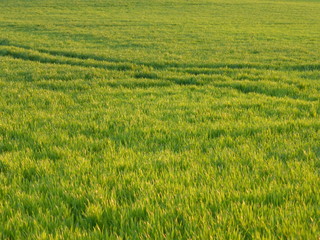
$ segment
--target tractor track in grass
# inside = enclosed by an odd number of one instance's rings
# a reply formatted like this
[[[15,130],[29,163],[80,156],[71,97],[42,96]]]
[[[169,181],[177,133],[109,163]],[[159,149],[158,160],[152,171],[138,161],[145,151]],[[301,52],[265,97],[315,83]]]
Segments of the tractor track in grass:
[[[100,56],[76,53],[72,52],[58,51],[42,49],[34,49],[30,47],[16,44],[11,44],[7,41],[0,41],[0,56],[29,61],[47,64],[56,64],[74,66],[88,68],[94,68],[108,70],[128,72],[133,78],[138,79],[160,80],[162,83],[140,83],[135,86],[139,88],[154,87],[166,87],[172,84],[179,85],[184,85],[201,86],[209,83],[218,88],[225,88],[234,89],[245,94],[252,93],[272,97],[286,97],[294,99],[299,99],[309,101],[317,101],[318,99],[307,97],[300,93],[296,88],[292,89],[288,84],[270,90],[269,88],[255,84],[248,84],[247,79],[243,82],[234,78],[232,82],[225,82],[209,80],[199,80],[194,77],[201,75],[212,75],[216,74],[229,75],[236,70],[251,70],[255,71],[260,70],[285,71],[289,69],[297,71],[312,71],[320,69],[317,64],[288,66],[280,68],[273,66],[267,66],[255,64],[204,64],[200,65],[182,64],[174,64],[146,63],[130,61],[122,61],[118,59],[105,58]],[[161,75],[156,72],[162,70],[171,73],[184,73],[189,76],[169,77]],[[110,83],[110,87],[131,87],[132,84]],[[253,80],[249,79],[249,82],[256,82]],[[149,70],[145,71],[146,67]]]
[[[293,71],[305,72],[308,71],[320,71],[320,63],[293,65],[285,65],[281,66],[269,65],[265,65],[253,63],[241,63],[237,64],[223,63],[211,63],[198,65],[194,64],[168,63],[159,63],[153,62],[149,63],[137,61],[131,61],[112,58],[108,58],[101,56],[71,52],[42,49],[34,49],[28,46],[17,44],[11,44],[6,40],[0,40],[0,56],[9,56],[20,59],[40,62],[44,63],[65,64],[73,66],[91,67],[98,68],[123,71],[128,70],[135,70],[144,67],[156,70],[177,71],[183,72],[194,75],[209,75],[216,73],[217,69],[229,69],[234,70],[249,69],[256,70]],[[93,63],[82,63],[86,60],[91,61],[96,61]],[[62,57],[66,59],[60,59],[56,57]],[[26,54],[21,54],[23,50]]]

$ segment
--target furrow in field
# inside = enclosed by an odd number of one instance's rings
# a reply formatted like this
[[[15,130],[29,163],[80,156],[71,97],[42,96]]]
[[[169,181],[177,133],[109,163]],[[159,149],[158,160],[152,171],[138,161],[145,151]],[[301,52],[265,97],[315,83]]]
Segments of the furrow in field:
[[[28,61],[32,61],[36,62],[54,64],[64,64],[72,66],[88,67],[105,69],[114,70],[124,71],[133,69],[133,66],[128,64],[118,64],[102,61],[98,61],[90,59],[82,59],[66,57],[57,57],[57,56],[45,53],[42,53],[38,51],[23,49],[16,47],[9,47],[5,46],[0,48],[0,56],[7,56]]]
[[[64,57],[77,59],[82,60],[90,60],[88,59],[105,62],[123,63],[127,63],[129,62],[125,62],[118,59],[108,58],[96,55],[91,54],[87,54],[72,52],[63,51],[57,50],[39,49],[35,49],[29,46],[17,44],[12,44],[7,40],[0,40],[0,46],[14,47],[17,48],[27,50],[31,50],[36,52],[48,54],[50,55],[60,57],[58,56]]]
[[[148,67],[152,69],[161,70],[171,70],[183,72],[195,75],[203,74],[205,75],[209,75],[216,72],[218,68],[219,69],[230,69],[239,70],[243,69],[264,70],[286,71],[290,70],[297,71],[320,71],[320,62],[314,63],[295,64],[289,65],[279,65],[252,63],[211,63],[197,64],[183,63],[169,62],[165,63],[151,62],[134,61],[124,60],[89,54],[54,50],[42,49],[34,49],[28,46],[17,44],[12,44],[7,40],[0,40],[0,46],[9,47],[15,48],[24,51],[31,51],[40,55],[43,54],[53,57],[60,57],[65,58],[72,59],[76,61],[81,61],[88,60],[97,62],[93,67],[99,67],[98,63],[102,62],[104,64],[117,64],[122,66],[126,66],[124,70],[131,69],[133,66],[138,67]],[[120,70],[122,69],[120,66]]]
[[[233,81],[231,82],[221,82],[213,83],[213,86],[220,88],[234,89],[240,92],[245,94],[252,93],[266,96],[271,97],[276,97],[280,98],[287,97],[295,100],[314,101],[320,101],[316,96],[313,96],[302,91],[295,86],[290,85],[285,83],[276,83],[268,81],[261,81],[257,82],[247,81]]]
[[[0,56],[7,56],[18,59],[49,64],[65,64],[71,66],[75,66],[120,71],[124,71],[125,75],[139,80],[123,82],[108,82],[109,87],[139,88],[160,87],[167,87],[172,85],[193,86],[200,86],[209,84],[219,88],[224,88],[233,89],[246,94],[251,93],[273,97],[286,97],[294,99],[299,99],[309,101],[317,101],[317,98],[303,93],[295,84],[281,83],[269,79],[263,80],[262,76],[252,76],[248,79],[243,77],[234,75],[236,70],[237,69],[222,69],[210,70],[212,74],[210,78],[207,78],[199,76],[193,76],[189,73],[185,73],[185,75],[179,75],[178,69],[172,69],[164,71],[148,70],[144,70],[142,66],[126,64],[119,64],[89,59],[83,59],[63,57],[59,57],[45,53],[41,53],[36,51],[14,47],[2,46],[0,49]],[[220,80],[221,76],[229,78],[229,80],[224,79]],[[250,71],[250,69],[246,69],[242,71]]]

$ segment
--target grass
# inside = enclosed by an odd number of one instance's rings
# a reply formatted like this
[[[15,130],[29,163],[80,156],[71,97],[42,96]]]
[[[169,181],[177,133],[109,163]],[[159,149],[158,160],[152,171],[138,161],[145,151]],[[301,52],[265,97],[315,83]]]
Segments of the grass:
[[[320,41],[320,1],[195,0],[109,1],[56,0],[0,1],[0,239],[319,239],[320,235]]]

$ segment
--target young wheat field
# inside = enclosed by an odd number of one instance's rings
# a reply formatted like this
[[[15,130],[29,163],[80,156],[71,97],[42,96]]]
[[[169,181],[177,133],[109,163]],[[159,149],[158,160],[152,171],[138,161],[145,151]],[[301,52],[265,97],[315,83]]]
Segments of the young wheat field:
[[[27,0],[0,0],[0,239],[279,239],[299,239],[318,240],[320,236],[320,0]]]

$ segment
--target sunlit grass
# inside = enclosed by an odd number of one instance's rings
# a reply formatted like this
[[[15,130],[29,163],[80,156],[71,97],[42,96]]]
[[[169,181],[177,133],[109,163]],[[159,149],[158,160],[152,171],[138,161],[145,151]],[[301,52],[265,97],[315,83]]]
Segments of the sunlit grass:
[[[320,104],[320,47],[320,1],[204,1],[161,0],[143,1],[110,1],[14,0],[0,2],[0,239],[318,239],[320,235]]]

